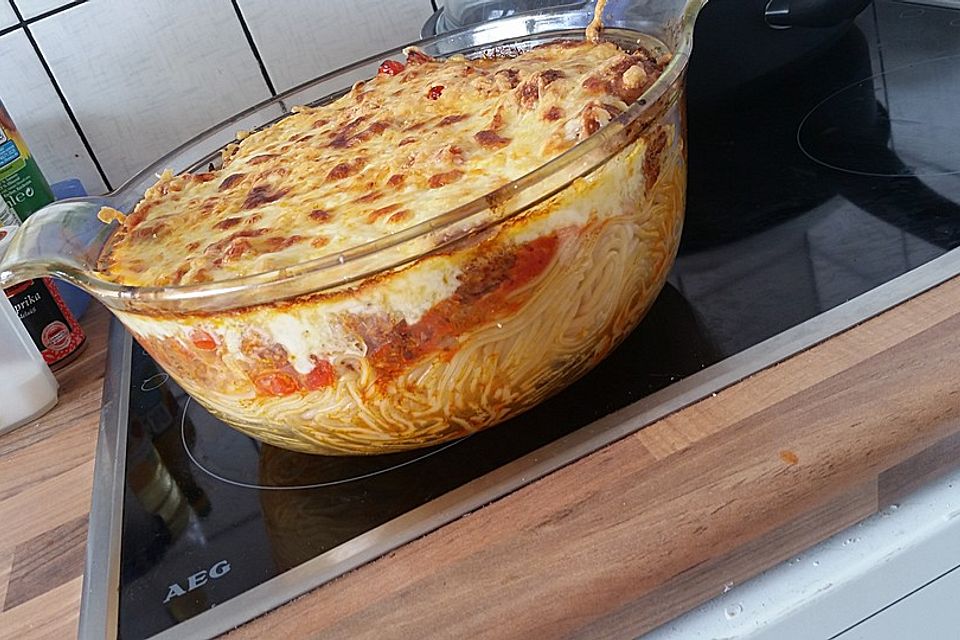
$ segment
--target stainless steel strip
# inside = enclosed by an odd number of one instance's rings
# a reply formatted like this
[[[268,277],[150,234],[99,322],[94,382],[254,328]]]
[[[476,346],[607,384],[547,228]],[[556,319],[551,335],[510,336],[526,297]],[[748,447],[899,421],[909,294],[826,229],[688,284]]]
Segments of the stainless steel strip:
[[[171,640],[184,637],[211,637],[221,634],[402,545],[426,534],[472,511],[693,403],[871,318],[955,276],[960,274],[960,249],[956,249],[874,289],[736,355],[722,361],[597,421],[329,551],[216,607],[155,636],[154,640]]]
[[[109,334],[108,360],[104,381],[102,405],[94,472],[92,503],[89,521],[78,636],[83,640],[94,639],[112,640],[117,637],[121,531],[131,365],[132,339],[119,322],[112,319]]]

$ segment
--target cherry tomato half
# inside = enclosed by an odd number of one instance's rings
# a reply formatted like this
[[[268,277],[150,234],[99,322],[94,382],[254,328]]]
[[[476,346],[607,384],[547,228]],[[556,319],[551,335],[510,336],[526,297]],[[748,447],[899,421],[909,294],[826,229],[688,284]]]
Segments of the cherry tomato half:
[[[405,69],[405,65],[400,62],[392,60],[385,60],[380,66],[378,70],[379,74],[392,75],[397,75]]]
[[[268,371],[257,376],[254,382],[258,390],[263,394],[277,396],[283,396],[291,394],[295,392],[299,389],[299,385],[297,381],[293,376],[281,371]]]
[[[329,386],[333,384],[336,378],[335,370],[332,364],[325,360],[315,359],[315,366],[306,376],[305,384],[308,389],[313,390],[321,389]]]
[[[190,334],[190,339],[195,348],[206,351],[212,351],[216,349],[217,345],[216,341],[212,335],[206,331],[201,329],[194,329]]]

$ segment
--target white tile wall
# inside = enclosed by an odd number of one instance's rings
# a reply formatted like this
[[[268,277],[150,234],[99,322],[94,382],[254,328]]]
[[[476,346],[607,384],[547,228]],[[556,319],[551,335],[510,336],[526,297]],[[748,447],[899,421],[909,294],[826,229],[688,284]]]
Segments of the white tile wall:
[[[46,12],[53,10],[70,3],[70,0],[14,0],[17,7],[23,17],[27,20]]]
[[[101,193],[105,187],[39,60],[21,29],[0,37],[0,97],[20,130],[46,177],[52,182],[73,177],[79,178],[89,193]]]
[[[239,4],[270,76],[277,90],[281,91],[366,56],[419,39],[420,28],[433,11],[429,0],[287,0],[281,3],[271,0],[239,0]]]
[[[31,28],[43,53],[110,181],[116,186],[158,157],[197,133],[252,104],[270,95],[229,0],[194,0],[188,3],[176,0],[92,0],[87,3],[32,24]]]
[[[16,15],[10,5],[2,0],[0,0],[0,30],[12,26],[18,22]]]
[[[91,0],[31,23],[29,28],[104,172],[113,187],[200,131],[270,95],[267,86],[231,0]],[[236,0],[276,89],[281,91],[357,59],[417,39],[420,27],[433,11],[428,0]],[[107,188],[22,28],[0,37],[0,94],[51,182],[77,176],[92,194]],[[71,3],[67,0],[12,0],[27,20]],[[0,31],[18,24],[9,0],[0,0]]]

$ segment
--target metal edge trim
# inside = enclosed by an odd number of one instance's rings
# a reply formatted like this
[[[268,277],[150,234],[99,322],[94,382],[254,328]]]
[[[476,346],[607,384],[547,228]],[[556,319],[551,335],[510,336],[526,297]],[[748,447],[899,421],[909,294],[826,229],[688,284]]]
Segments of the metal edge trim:
[[[79,638],[113,640],[118,634],[120,552],[127,429],[131,367],[132,339],[116,319],[112,319],[109,332],[108,361],[104,379],[100,425],[96,452],[91,509],[88,524],[86,554],[78,631]]]
[[[502,497],[648,425],[777,363],[847,330],[960,274],[960,249],[956,249],[876,288],[619,410],[380,526],[199,615],[154,636],[151,640],[171,640],[184,637],[212,637],[229,631],[341,575],[437,529],[470,512]]]

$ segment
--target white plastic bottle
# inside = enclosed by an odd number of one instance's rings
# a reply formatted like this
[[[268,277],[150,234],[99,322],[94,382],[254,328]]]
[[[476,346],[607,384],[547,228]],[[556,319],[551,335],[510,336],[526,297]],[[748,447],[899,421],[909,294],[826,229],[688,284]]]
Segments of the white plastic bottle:
[[[0,434],[25,424],[53,408],[58,400],[58,384],[4,292],[0,289]],[[0,255],[2,255],[16,227],[0,227]],[[0,210],[4,206],[0,200]]]
[[[4,202],[0,201],[0,227],[6,227],[10,226],[14,227],[18,226],[20,222],[18,217],[16,215]]]

